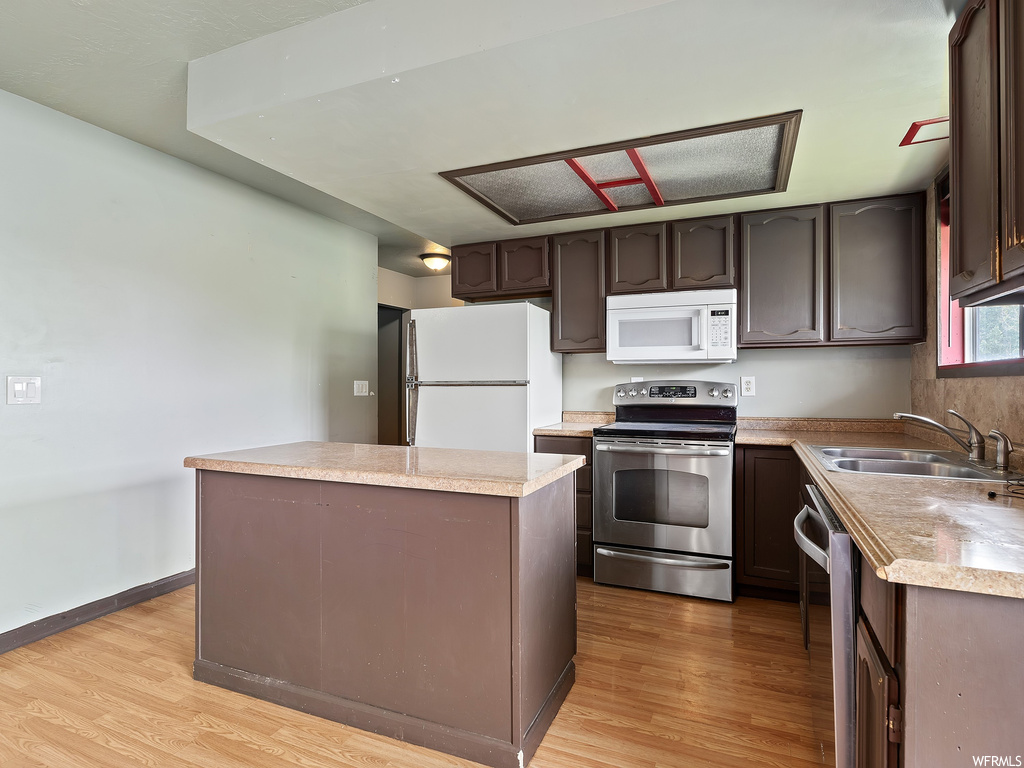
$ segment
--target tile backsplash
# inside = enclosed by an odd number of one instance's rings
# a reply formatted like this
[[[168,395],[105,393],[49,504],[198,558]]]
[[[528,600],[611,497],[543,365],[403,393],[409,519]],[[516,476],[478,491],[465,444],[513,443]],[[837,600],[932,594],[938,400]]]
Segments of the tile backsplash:
[[[938,378],[936,374],[937,349],[936,292],[937,268],[937,232],[931,223],[935,221],[935,187],[929,190],[926,217],[928,224],[927,240],[926,296],[928,337],[925,342],[914,346],[911,363],[911,409],[913,413],[931,418],[953,428],[962,427],[962,422],[945,412],[950,408],[961,413],[986,434],[994,427],[1007,434],[1019,449],[1011,455],[1011,467],[1024,472],[1024,376],[953,378]],[[907,431],[933,441],[955,444],[936,430],[908,426]],[[994,442],[989,438],[987,448],[989,457],[994,457]]]

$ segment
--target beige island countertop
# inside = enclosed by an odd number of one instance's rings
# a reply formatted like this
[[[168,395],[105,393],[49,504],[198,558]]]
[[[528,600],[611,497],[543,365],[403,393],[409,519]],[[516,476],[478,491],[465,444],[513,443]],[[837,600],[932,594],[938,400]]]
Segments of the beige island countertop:
[[[185,468],[259,475],[511,497],[524,497],[575,471],[585,463],[585,456],[522,453],[307,441],[190,457],[184,459]]]

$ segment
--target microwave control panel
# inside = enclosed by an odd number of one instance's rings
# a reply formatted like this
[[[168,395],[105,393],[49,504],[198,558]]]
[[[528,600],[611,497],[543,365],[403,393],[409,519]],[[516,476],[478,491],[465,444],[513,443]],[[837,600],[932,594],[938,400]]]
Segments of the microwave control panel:
[[[728,309],[711,309],[709,313],[709,336],[708,343],[711,348],[729,348],[733,346],[731,316],[732,310]]]

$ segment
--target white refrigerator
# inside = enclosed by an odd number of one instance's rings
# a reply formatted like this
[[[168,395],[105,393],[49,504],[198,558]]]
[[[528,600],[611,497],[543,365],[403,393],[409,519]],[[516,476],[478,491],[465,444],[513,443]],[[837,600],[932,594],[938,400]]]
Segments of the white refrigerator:
[[[407,444],[418,446],[524,452],[533,452],[533,428],[561,421],[562,394],[561,355],[550,351],[550,313],[526,302],[414,310],[406,313],[403,331],[405,346],[405,432]]]

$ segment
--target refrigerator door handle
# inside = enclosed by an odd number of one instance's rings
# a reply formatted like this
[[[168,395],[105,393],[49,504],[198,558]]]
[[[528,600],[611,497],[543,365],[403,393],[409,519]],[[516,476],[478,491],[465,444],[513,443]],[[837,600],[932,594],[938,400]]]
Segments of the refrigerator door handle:
[[[418,405],[418,385],[415,381],[406,383],[406,438],[408,446],[415,446],[417,413]]]
[[[407,324],[406,371],[405,385],[406,391],[406,441],[409,446],[415,446],[417,413],[418,407],[418,367],[416,333],[416,319],[410,319]]]
[[[529,382],[525,380],[489,380],[485,381],[426,381],[414,382],[419,387],[431,386],[442,387],[469,387],[492,386],[527,386]]]

